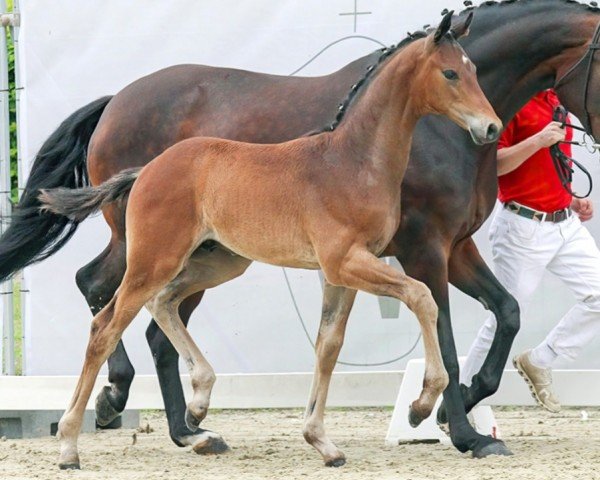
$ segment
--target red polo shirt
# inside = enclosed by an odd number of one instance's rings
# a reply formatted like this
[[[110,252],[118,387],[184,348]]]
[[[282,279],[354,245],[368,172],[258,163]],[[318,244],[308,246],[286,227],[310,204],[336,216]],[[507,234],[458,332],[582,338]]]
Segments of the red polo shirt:
[[[569,207],[573,198],[563,187],[554,166],[549,148],[543,148],[531,156],[516,169],[504,175],[498,176],[499,186],[498,199],[503,203],[514,201],[534,209],[545,212],[551,212]],[[532,136],[540,131],[551,122],[554,108],[560,104],[554,90],[547,90],[536,95],[520,110],[506,127],[499,141],[498,149],[513,146]],[[571,144],[561,144],[560,148],[566,155],[571,156]],[[573,136],[572,128],[567,127],[566,140],[571,140]]]

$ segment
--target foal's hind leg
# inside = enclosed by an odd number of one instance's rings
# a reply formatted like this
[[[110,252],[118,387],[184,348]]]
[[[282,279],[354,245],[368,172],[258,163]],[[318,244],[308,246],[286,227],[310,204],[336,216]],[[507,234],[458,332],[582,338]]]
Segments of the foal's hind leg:
[[[322,315],[316,345],[316,364],[309,401],[305,414],[305,422],[303,432],[305,438],[323,457],[326,465],[337,467],[345,464],[345,456],[326,435],[323,420],[325,407],[331,376],[343,343],[347,321],[356,295],[356,291],[342,287],[334,287],[325,281],[322,310]]]
[[[200,428],[193,431],[189,429],[185,421],[186,406],[179,368],[179,355],[171,343],[153,319],[146,330],[146,336],[154,361],[163,399],[169,427],[169,434],[173,442],[179,447],[192,446],[194,451],[199,454],[216,454],[224,452],[229,448],[220,435],[214,432]],[[180,305],[178,311],[182,323],[186,328],[193,310],[197,307],[204,292],[202,291],[185,299]]]
[[[123,332],[145,303],[164,287],[181,269],[186,257],[194,245],[195,239],[194,235],[179,235],[178,239],[170,242],[170,250],[162,249],[163,255],[159,255],[155,250],[146,248],[139,242],[133,242],[129,252],[127,270],[119,289],[111,301],[93,320],[83,369],[70,406],[63,416],[59,424],[59,436],[61,440],[61,452],[59,464],[61,468],[79,468],[79,460],[77,450],[77,439],[83,419],[83,414],[100,368],[115,348]],[[167,220],[162,220],[162,230],[156,228],[149,230],[156,235],[162,235],[171,226]],[[159,222],[159,218],[151,218],[148,214],[144,220],[152,226],[153,220]],[[153,246],[158,243],[150,241]]]
[[[93,320],[83,368],[70,405],[59,422],[58,434],[61,444],[61,450],[59,464],[61,469],[79,468],[79,460],[77,446],[77,440],[83,419],[83,415],[97,376],[102,365],[116,346],[123,332],[139,311],[147,298],[145,290],[139,289],[130,289],[125,279],[121,290],[99,314]]]
[[[223,250],[213,252],[216,258],[208,261],[203,253],[198,252],[190,259],[182,272],[160,292],[149,301],[146,306],[164,333],[184,360],[190,372],[194,394],[186,410],[185,421],[190,431],[195,431],[206,415],[210,400],[210,395],[215,379],[214,371],[202,354],[183,324],[178,311],[181,301],[193,293],[213,287],[238,276],[244,272],[251,262],[245,258],[233,255]],[[215,441],[224,443],[217,435],[206,432],[184,440],[193,445],[194,450],[212,450],[223,445],[215,445]]]
[[[201,227],[197,212],[192,208],[180,208],[175,216],[172,212],[175,205],[179,205],[185,198],[187,184],[183,184],[177,189],[170,189],[163,195],[161,203],[157,203],[155,197],[144,196],[144,187],[152,189],[152,181],[144,183],[142,174],[137,182],[142,182],[137,193],[135,186],[130,195],[127,216],[128,227],[127,244],[127,270],[120,286],[112,301],[94,319],[83,369],[71,406],[60,421],[59,432],[62,438],[60,464],[62,468],[79,467],[76,443],[84,411],[100,367],[115,348],[124,330],[143,306],[177,276],[202,237]],[[163,177],[154,177],[162,181]]]
[[[412,403],[408,418],[414,427],[430,415],[437,399],[446,387],[448,383],[448,376],[442,361],[437,331],[437,323],[438,309],[428,288],[422,283],[415,280],[385,264],[365,249],[357,248],[352,251],[342,260],[337,269],[327,271],[325,264],[322,264],[326,277],[333,283],[346,286],[354,289],[361,290],[381,296],[391,296],[403,301],[412,312],[416,315],[421,327],[423,338],[425,354],[425,374],[423,388],[419,398]]]
[[[191,431],[195,431],[206,415],[209,407],[211,390],[216,379],[214,371],[199,349],[182,323],[178,313],[178,305],[180,300],[173,302],[173,289],[168,286],[148,302],[146,306],[159,326],[183,358],[189,370],[194,394],[187,407],[185,418],[186,424]]]
[[[174,347],[154,320],[148,327],[146,334],[154,359],[168,419],[170,436],[175,443],[180,446],[190,445],[197,454],[212,454],[221,453],[229,449],[221,436],[214,432],[201,429],[193,431],[188,428],[185,421],[186,404],[180,379],[178,362],[179,356]],[[245,270],[248,261],[238,257],[221,248],[216,248],[211,251],[200,249],[193,255],[188,270],[188,277],[190,269],[194,271],[193,282],[199,282],[192,288],[201,290],[184,299],[179,306],[178,313],[184,326],[188,323],[189,317],[198,304],[203,294],[203,288],[208,288],[220,282],[238,275]]]

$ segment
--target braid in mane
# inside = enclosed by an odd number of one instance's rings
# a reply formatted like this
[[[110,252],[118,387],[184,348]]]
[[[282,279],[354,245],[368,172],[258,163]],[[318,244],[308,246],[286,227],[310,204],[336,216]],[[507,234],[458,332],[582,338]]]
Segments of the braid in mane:
[[[491,0],[487,0],[483,2],[478,6],[475,6],[471,0],[466,0],[463,2],[466,8],[458,14],[460,15],[473,10],[487,7],[498,6],[502,6],[515,3],[527,3],[534,0],[503,0],[499,1]],[[562,3],[567,4],[576,4],[587,9],[588,10],[596,12],[599,12],[600,10],[596,1],[591,1],[589,4],[585,3],[581,3],[576,0],[561,0]],[[442,14],[447,11],[447,9],[443,9]]]
[[[333,122],[322,129],[311,133],[308,135],[315,135],[321,133],[334,131],[343,119],[352,102],[356,97],[361,88],[367,84],[373,77],[381,65],[384,61],[403,47],[408,44],[416,40],[427,36],[427,32],[423,31],[418,31],[413,33],[409,32],[407,37],[396,45],[393,45],[380,49],[381,53],[375,64],[368,67],[364,76],[353,85],[351,87],[349,92],[344,100],[338,105],[338,112]]]

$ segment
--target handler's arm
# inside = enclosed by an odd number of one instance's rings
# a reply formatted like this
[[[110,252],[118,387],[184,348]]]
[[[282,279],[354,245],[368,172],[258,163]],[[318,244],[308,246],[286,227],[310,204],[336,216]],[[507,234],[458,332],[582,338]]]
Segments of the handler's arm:
[[[498,176],[509,173],[517,168],[540,149],[549,147],[560,141],[564,140],[566,135],[566,131],[559,122],[551,122],[542,130],[536,134],[512,146],[499,149],[497,153],[497,166]]]

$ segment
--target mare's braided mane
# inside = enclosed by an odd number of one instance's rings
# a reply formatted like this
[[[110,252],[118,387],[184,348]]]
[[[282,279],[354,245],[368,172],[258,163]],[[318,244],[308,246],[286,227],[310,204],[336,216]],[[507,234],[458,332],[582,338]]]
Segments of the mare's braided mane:
[[[338,111],[334,120],[329,124],[320,130],[312,132],[308,135],[314,135],[320,133],[334,131],[343,119],[353,101],[361,90],[374,76],[384,61],[403,47],[416,40],[427,36],[428,31],[418,31],[413,33],[409,32],[407,37],[396,45],[393,45],[380,49],[380,55],[375,63],[367,68],[365,75],[352,86],[346,97],[338,106]],[[472,1],[466,0],[463,4],[467,7],[458,14],[461,15],[476,10],[513,4],[530,4],[534,1],[540,0],[500,0],[502,1],[489,0],[485,1],[478,6],[474,6]],[[600,9],[594,0],[589,4],[581,3],[576,0],[559,0],[565,4],[576,4],[591,11],[600,12]],[[447,8],[440,12],[444,15],[449,12]],[[430,26],[425,24],[424,30],[428,30]]]
[[[499,6],[518,3],[523,4],[532,3],[539,0],[500,0],[502,1],[488,0],[483,2],[478,6],[474,6],[472,1],[467,0],[463,2],[466,7],[466,9],[460,12],[459,15],[468,12],[486,7]],[[576,4],[587,9],[595,12],[599,12],[600,10],[596,1],[592,1],[588,4],[580,2],[576,0],[561,0],[562,3],[567,4]],[[444,14],[447,12],[447,8],[441,12]]]

